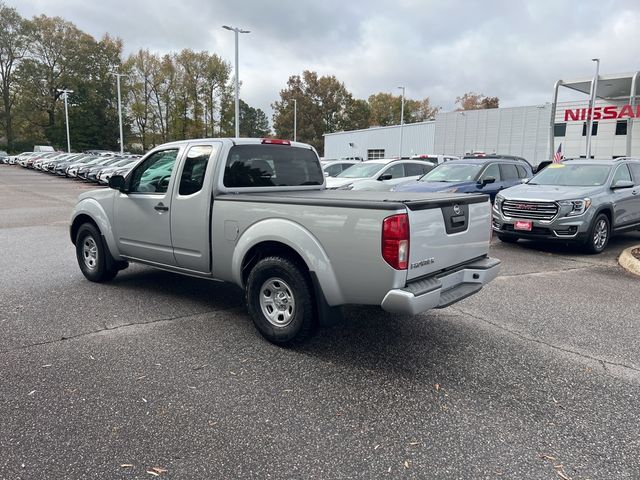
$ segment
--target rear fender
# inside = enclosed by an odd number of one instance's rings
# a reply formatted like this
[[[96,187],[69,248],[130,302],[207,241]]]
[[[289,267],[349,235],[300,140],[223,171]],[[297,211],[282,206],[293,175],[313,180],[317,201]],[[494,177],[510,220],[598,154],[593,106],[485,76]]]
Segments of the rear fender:
[[[331,306],[343,304],[343,298],[330,259],[321,245],[311,232],[298,223],[284,219],[268,219],[257,223],[246,229],[239,239],[234,250],[232,261],[233,280],[238,286],[243,286],[242,275],[242,264],[246,255],[251,248],[263,242],[279,242],[289,247],[300,255],[305,262],[308,268],[315,276],[327,302]]]

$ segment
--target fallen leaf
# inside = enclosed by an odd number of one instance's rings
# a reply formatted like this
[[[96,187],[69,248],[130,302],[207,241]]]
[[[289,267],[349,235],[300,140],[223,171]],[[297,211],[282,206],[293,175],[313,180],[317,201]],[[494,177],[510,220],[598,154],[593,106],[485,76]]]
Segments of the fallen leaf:
[[[376,445],[374,448],[374,450],[378,450],[376,449],[380,448],[380,445]]]
[[[136,378],[136,380],[140,380],[146,378],[146,375],[142,375],[142,376]]]
[[[36,391],[37,390],[33,390],[27,394],[29,395],[27,396],[32,396]]]
[[[232,371],[228,372],[232,375],[236,375],[236,373]]]
[[[437,382],[434,386],[436,391],[438,392],[440,389],[440,384],[438,383]]]
[[[556,472],[559,476],[565,480],[571,480],[569,476],[567,476],[564,472],[560,470],[556,470]]]
[[[557,459],[554,457],[549,455],[543,454],[542,455],[541,453],[540,458],[552,461],[554,461]]]
[[[410,465],[410,463],[407,459],[406,461],[405,459],[404,464],[405,469],[409,469]]]
[[[168,470],[160,467],[153,467],[150,469],[154,471],[159,474],[160,474],[168,472]]]
[[[123,468],[131,468],[135,466],[132,464],[121,464],[120,467]]]
[[[44,366],[43,364],[41,368],[48,368],[52,366],[51,364],[45,364]]]
[[[420,443],[422,442],[410,442],[409,445],[413,446],[418,445],[422,444]]]
[[[144,403],[148,403],[147,399],[143,397],[142,398],[142,399]]]
[[[151,470],[147,470],[146,473],[154,476],[158,477],[161,475]]]
[[[95,358],[91,355],[89,355],[89,356],[91,360],[95,360]]]

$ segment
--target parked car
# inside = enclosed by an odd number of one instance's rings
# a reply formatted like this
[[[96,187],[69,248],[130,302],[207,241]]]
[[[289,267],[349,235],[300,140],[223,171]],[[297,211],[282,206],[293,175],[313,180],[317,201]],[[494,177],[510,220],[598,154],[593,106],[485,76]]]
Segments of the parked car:
[[[129,166],[129,168],[132,168],[134,163],[138,161],[138,157],[132,157],[128,158],[121,158],[113,164],[102,168],[95,174],[95,181],[99,183],[107,184],[109,179],[115,171],[126,171],[125,167]]]
[[[336,176],[327,178],[326,186],[330,189],[361,190],[389,190],[397,184],[410,179],[416,179],[433,169],[434,165],[429,162],[415,160],[377,159],[359,163],[348,168]]]
[[[410,157],[411,159],[418,160],[428,161],[436,165],[449,161],[458,160],[461,158],[456,156],[451,155],[429,154],[420,154],[418,155],[414,155]]]
[[[114,164],[123,158],[120,157],[112,156],[108,156],[104,157],[101,157],[99,161],[91,163],[79,168],[76,176],[84,180],[91,181],[95,180],[89,178],[89,174],[93,172],[97,173],[101,168]]]
[[[28,159],[38,154],[34,152],[23,152],[13,157],[13,160],[14,164],[18,164],[21,166],[26,167],[26,163],[27,159]]]
[[[5,151],[0,150],[0,163],[4,164],[8,164],[9,162],[9,158],[10,158],[7,152]]]
[[[128,174],[137,163],[137,161],[135,161],[128,165],[123,166],[113,170],[104,172],[100,175],[99,182],[101,184],[108,184],[109,180],[112,176],[117,176],[117,175],[121,176],[126,177]]]
[[[419,179],[397,185],[394,190],[406,192],[437,192],[460,193],[483,193],[489,195],[493,203],[497,193],[504,189],[520,183],[524,180],[532,177],[533,173],[529,163],[517,160],[498,158],[471,158],[441,164]]]
[[[325,176],[331,177],[335,177],[343,171],[352,166],[362,162],[359,160],[334,160],[332,161],[325,161],[321,162],[322,168]]]
[[[490,236],[488,200],[484,195],[433,195],[363,192],[325,190],[325,181],[315,149],[306,144],[279,140],[238,138],[181,141],[158,146],[141,159],[126,177],[111,176],[108,189],[97,189],[81,194],[72,215],[70,233],[81,272],[91,282],[109,281],[130,262],[138,262],[182,274],[232,282],[242,288],[255,326],[266,339],[278,344],[291,344],[311,335],[316,324],[339,314],[337,307],[347,304],[378,305],[389,312],[416,314],[431,308],[448,306],[473,294],[498,275],[500,261],[488,257]],[[455,224],[450,220],[454,215],[463,217]]]
[[[498,195],[493,210],[493,228],[499,239],[505,242],[516,242],[519,238],[562,241],[579,244],[592,253],[600,253],[605,249],[611,235],[640,228],[640,159],[620,158],[614,160],[566,160],[562,163],[552,163],[526,183],[505,190]]]

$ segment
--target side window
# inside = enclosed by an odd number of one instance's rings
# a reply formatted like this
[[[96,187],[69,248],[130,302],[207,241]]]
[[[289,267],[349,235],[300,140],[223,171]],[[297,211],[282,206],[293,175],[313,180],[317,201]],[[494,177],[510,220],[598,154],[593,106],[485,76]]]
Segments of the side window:
[[[508,180],[515,180],[519,179],[518,172],[516,165],[510,164],[502,164],[498,167],[500,167],[501,177],[503,181]]]
[[[343,170],[342,165],[343,164],[336,164],[328,167],[323,170],[330,176],[335,176],[339,174]]]
[[[190,147],[187,153],[180,179],[179,192],[180,195],[191,195],[201,190],[203,185],[207,165],[213,151],[213,146],[207,145],[205,146],[194,146]]]
[[[640,163],[630,163],[629,166],[633,174],[634,180],[636,185],[640,185]]]
[[[524,167],[520,165],[516,165],[517,171],[518,171],[518,175],[520,179],[525,178],[529,177],[528,176],[526,169]]]
[[[418,164],[405,164],[405,170],[406,176],[413,176],[422,175],[426,172],[422,165]]]
[[[495,178],[496,183],[497,182],[501,182],[501,178],[499,166],[498,164],[494,163],[485,168],[485,172],[481,175],[480,180],[484,180],[486,178],[491,177]]]
[[[390,174],[392,175],[392,179],[404,177],[405,175],[404,171],[403,164],[395,164],[388,168],[382,173],[385,174]]]
[[[625,164],[618,166],[613,178],[612,184],[614,184],[618,181],[623,180],[632,181],[628,166]]]
[[[156,152],[144,160],[132,173],[129,190],[132,193],[166,193],[171,175],[176,159],[178,153],[178,149],[170,149]]]

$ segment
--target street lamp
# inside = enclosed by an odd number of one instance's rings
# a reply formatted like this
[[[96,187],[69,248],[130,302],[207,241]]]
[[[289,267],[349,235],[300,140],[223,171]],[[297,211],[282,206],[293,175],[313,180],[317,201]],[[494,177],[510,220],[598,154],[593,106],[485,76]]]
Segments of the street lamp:
[[[401,111],[400,134],[400,140],[399,153],[399,157],[402,158],[403,138],[404,113],[405,90],[405,86],[398,86],[397,88],[402,90],[401,105]]]
[[[297,141],[297,99],[294,99],[294,133],[293,131],[294,142]]]
[[[599,67],[600,59],[596,58],[592,59],[592,61],[596,62],[596,70],[594,79],[592,81],[589,104],[588,115],[587,129],[586,136],[586,158],[589,159],[591,158],[591,137],[593,125],[593,110],[595,106],[595,102],[597,97],[597,89],[599,73]]]
[[[68,153],[71,153],[70,140],[69,128],[68,109],[68,94],[73,93],[73,90],[63,89],[57,89],[57,91],[63,94],[65,109],[65,119],[66,129],[67,141]]]
[[[124,151],[123,126],[122,118],[121,97],[121,85],[120,78],[127,75],[115,72],[111,72],[117,79],[117,86],[118,108],[119,122],[120,144],[120,154],[123,155]]]
[[[235,137],[239,139],[239,72],[238,33],[250,33],[250,31],[241,29],[237,27],[231,27],[224,24],[222,28],[235,32]]]

